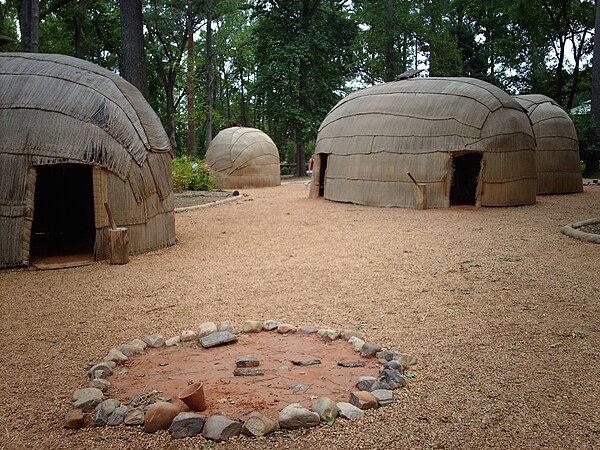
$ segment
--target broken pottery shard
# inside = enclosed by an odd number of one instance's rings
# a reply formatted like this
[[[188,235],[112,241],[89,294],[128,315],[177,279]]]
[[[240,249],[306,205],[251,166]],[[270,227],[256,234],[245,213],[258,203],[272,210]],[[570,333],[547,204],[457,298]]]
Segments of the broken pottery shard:
[[[241,368],[256,367],[260,365],[259,359],[251,357],[246,357],[248,358],[240,358],[236,359],[235,364],[236,362],[236,367]]]
[[[293,360],[290,362],[294,365],[303,366],[308,366],[317,365],[321,364],[321,360],[317,359],[312,359],[314,360]]]
[[[356,367],[363,367],[367,364],[363,361],[342,361],[337,363],[338,366],[349,368]]]
[[[237,368],[233,371],[234,376],[263,376],[264,374],[264,370],[262,369],[251,369]]]
[[[231,332],[225,331],[220,332],[214,332],[208,335],[201,338],[200,341],[201,345],[205,348],[208,348],[220,345],[226,344],[237,341],[237,336]]]
[[[369,392],[363,391],[357,392],[350,392],[350,399],[349,403],[357,407],[362,410],[370,409],[374,409],[378,407],[378,400],[374,395]]]

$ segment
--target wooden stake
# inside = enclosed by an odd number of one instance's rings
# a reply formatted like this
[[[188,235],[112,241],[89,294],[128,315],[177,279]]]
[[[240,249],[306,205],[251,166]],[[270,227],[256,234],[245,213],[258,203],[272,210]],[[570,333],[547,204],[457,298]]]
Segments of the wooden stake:
[[[112,230],[116,230],[117,228],[116,224],[112,215],[111,210],[108,203],[106,201],[104,204],[110,223],[111,227]]]

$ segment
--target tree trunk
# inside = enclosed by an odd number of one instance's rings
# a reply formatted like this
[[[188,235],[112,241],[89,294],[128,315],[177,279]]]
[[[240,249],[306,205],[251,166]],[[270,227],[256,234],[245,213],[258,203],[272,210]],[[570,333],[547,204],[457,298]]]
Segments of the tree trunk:
[[[592,87],[591,110],[592,114],[598,119],[600,120],[600,1],[596,1],[595,33],[594,38],[594,45],[592,67]]]
[[[39,52],[39,0],[20,0],[18,4],[19,27],[21,36],[21,46],[24,51],[31,52]]]
[[[39,6],[39,0],[31,0],[31,32],[30,36],[31,44],[31,52],[35,53],[39,52]]]
[[[244,91],[245,88],[244,83],[244,75],[243,68],[240,68],[240,122],[242,126],[247,126],[246,102]]]
[[[149,90],[146,61],[144,47],[142,5],[141,0],[120,0],[120,15],[123,61],[123,77],[137,88],[148,101],[149,99]]]
[[[187,154],[193,158],[195,154],[195,82],[194,78],[195,66],[195,58],[194,39],[193,35],[194,29],[194,20],[191,0],[188,4],[187,31],[187,48],[188,52],[187,67],[187,117]]]
[[[207,0],[207,4],[206,47],[206,101],[207,105],[205,135],[206,147],[207,150],[212,140],[212,121],[213,99],[212,85],[213,81],[212,66],[212,13],[211,9],[212,5],[212,0]]]

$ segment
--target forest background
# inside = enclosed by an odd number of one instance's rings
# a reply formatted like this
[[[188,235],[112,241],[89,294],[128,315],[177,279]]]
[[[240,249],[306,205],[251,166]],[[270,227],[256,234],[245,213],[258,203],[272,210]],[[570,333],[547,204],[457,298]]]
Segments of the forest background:
[[[233,124],[259,128],[273,138],[280,151],[283,164],[303,176],[320,123],[336,102],[353,89],[395,80],[406,71],[421,69],[427,76],[465,76],[485,80],[513,94],[535,93],[550,96],[567,111],[579,105],[581,113],[574,117],[581,143],[581,156],[589,173],[600,171],[600,127],[596,118],[600,102],[591,101],[593,114],[588,111],[597,78],[592,75],[596,2],[580,0],[119,0],[0,0],[0,50],[67,54],[91,61],[118,73],[137,86],[160,116],[176,154],[202,159],[215,133]]]

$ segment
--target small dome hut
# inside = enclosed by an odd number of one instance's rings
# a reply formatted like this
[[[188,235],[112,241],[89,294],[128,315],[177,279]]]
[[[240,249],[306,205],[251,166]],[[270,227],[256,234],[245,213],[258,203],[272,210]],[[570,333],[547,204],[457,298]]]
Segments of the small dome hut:
[[[27,266],[39,258],[69,265],[86,260],[105,259],[110,256],[109,220],[104,203],[109,205],[116,225],[128,228],[129,253],[139,253],[174,244],[175,236],[170,144],[158,117],[137,89],[117,75],[92,63],[63,55],[0,53],[0,267]]]
[[[514,97],[526,110],[531,120],[536,141],[537,194],[561,194],[582,192],[583,188],[582,176],[580,170],[579,145],[575,127],[569,115],[552,99],[543,95],[536,94],[532,95],[520,95]]]
[[[535,139],[529,119],[518,103],[502,90],[486,82],[468,78],[412,78],[371,87],[352,93],[338,103],[328,114],[321,125],[317,136],[311,197],[323,196],[330,200],[377,206],[418,207],[425,190],[428,207],[447,207],[451,205],[468,204],[479,206],[510,206],[536,203]]]
[[[232,127],[220,131],[210,144],[206,154],[206,162],[215,174],[217,187],[223,189],[236,189],[240,188],[276,186],[280,185],[280,162],[278,149],[269,136],[258,129],[246,127]]]

